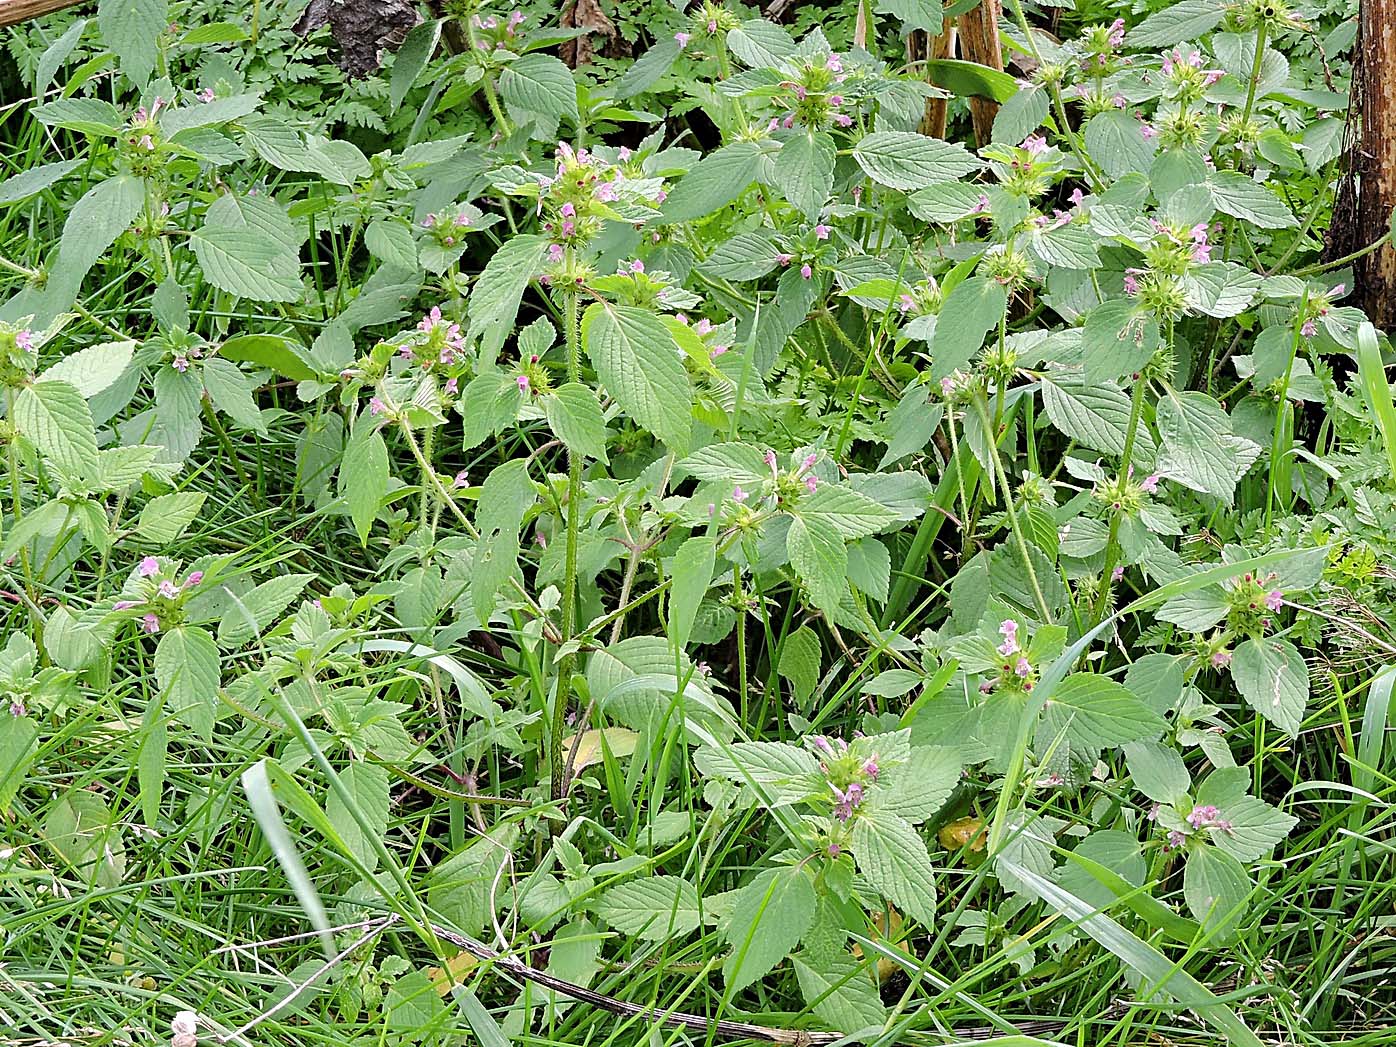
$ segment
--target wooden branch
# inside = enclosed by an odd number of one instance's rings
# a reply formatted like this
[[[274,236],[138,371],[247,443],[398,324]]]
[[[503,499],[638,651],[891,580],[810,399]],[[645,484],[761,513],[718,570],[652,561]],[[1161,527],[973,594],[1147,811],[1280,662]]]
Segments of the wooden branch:
[[[5,27],[71,7],[83,2],[85,0],[0,0],[0,27]]]

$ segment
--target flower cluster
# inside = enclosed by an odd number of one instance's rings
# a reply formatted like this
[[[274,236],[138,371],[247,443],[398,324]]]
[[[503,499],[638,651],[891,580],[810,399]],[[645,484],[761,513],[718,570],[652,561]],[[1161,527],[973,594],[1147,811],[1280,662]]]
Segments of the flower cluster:
[[[1032,653],[1025,642],[1020,638],[1022,627],[1016,619],[1008,618],[1001,622],[998,631],[1002,641],[993,649],[998,658],[998,674],[986,680],[980,685],[980,693],[1020,693],[1032,691],[1037,681],[1037,671]]]
[[[1332,300],[1343,296],[1346,292],[1346,283],[1340,283],[1325,294],[1310,296],[1301,318],[1301,334],[1306,338],[1312,338],[1317,334],[1319,321],[1329,316],[1332,308]]]
[[[1225,75],[1221,70],[1206,69],[1202,54],[1194,49],[1185,54],[1179,48],[1162,55],[1162,72],[1166,81],[1164,92],[1166,97],[1176,100],[1183,105],[1200,100],[1206,90],[1218,82]]]
[[[133,612],[138,617],[144,632],[154,634],[183,622],[183,605],[189,591],[199,586],[204,576],[202,571],[191,571],[182,581],[178,579],[177,567],[167,566],[157,557],[147,556],[140,561],[123,590],[122,597],[113,604],[114,612]]]
[[[514,10],[507,18],[502,20],[497,15],[472,15],[470,22],[476,50],[490,52],[501,50],[510,50],[515,42],[518,29],[527,18],[521,10]]]
[[[1077,42],[1077,46],[1083,54],[1081,65],[1082,71],[1094,78],[1101,79],[1114,72],[1122,65],[1127,65],[1130,61],[1117,55],[1125,41],[1125,20],[1117,17],[1110,25],[1099,24],[1086,28]]]
[[[443,248],[451,248],[461,243],[472,224],[472,216],[463,210],[454,214],[444,213],[440,214],[434,213],[426,215],[421,224],[431,238]]]
[[[38,335],[22,324],[15,325],[0,321],[0,385],[10,388],[19,388],[28,382],[37,364]]]
[[[780,129],[791,130],[797,125],[818,130],[830,125],[848,129],[853,123],[853,117],[843,110],[847,100],[838,87],[845,79],[842,62],[838,55],[831,53],[822,57],[807,61],[789,78],[779,83],[782,93],[773,100],[784,113],[770,118],[767,128],[768,133],[774,133]]]
[[[1228,625],[1234,633],[1253,636],[1261,635],[1272,627],[1272,615],[1279,612],[1284,606],[1284,591],[1277,586],[1278,576],[1272,572],[1262,577],[1248,572],[1233,583],[1228,600]]]
[[[841,823],[847,823],[864,800],[868,786],[877,782],[881,771],[877,752],[864,752],[861,745],[851,746],[842,739],[830,739],[824,736],[814,736],[808,744],[820,759],[820,769],[831,791],[833,802],[833,816]]]
[[[676,33],[674,38],[680,47],[685,49],[695,40],[702,42],[719,41],[720,37],[740,26],[741,21],[739,17],[712,0],[706,0],[692,10],[688,30]]]

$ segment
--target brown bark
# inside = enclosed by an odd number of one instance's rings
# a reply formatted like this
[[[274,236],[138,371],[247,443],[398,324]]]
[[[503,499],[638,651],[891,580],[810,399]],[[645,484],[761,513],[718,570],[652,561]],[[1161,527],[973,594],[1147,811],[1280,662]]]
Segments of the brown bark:
[[[1354,243],[1358,249],[1379,239],[1389,229],[1392,211],[1396,204],[1396,0],[1362,0],[1360,11],[1360,58],[1361,128],[1357,155],[1351,159],[1358,183],[1354,202],[1356,215]],[[1389,244],[1359,260],[1355,266],[1356,301],[1377,327],[1388,330],[1396,329],[1396,248]]]
[[[979,6],[959,17],[959,43],[961,56],[966,60],[1003,71],[1003,59],[997,25],[1003,14],[1002,0],[983,0]],[[990,100],[971,97],[969,101],[975,138],[981,145],[991,141],[993,120],[998,110],[998,104]],[[1396,0],[1382,0],[1395,5]]]
[[[37,17],[75,6],[85,0],[0,0],[0,27],[13,25]]]

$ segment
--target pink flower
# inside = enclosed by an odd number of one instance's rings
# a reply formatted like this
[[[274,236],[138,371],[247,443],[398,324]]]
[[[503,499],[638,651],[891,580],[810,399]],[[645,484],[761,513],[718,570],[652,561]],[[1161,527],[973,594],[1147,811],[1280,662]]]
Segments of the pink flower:
[[[1264,602],[1265,607],[1272,612],[1280,610],[1283,604],[1283,592],[1277,589],[1271,591],[1266,594]]]
[[[701,336],[711,332],[713,328],[711,321],[706,318],[700,318],[693,326],[694,332]]]
[[[448,395],[456,395],[458,391],[458,378],[454,377],[450,377],[446,382],[444,386],[444,392]]]
[[[714,19],[710,19],[707,24],[706,29],[709,34],[716,34],[718,27],[717,21]]]
[[[818,240],[827,240],[829,235],[829,226],[822,224],[820,224],[815,227],[815,235]]]
[[[1023,678],[1027,677],[1031,672],[1031,665],[1027,659],[1020,655],[1015,665],[1015,673],[1018,677]]]
[[[1118,582],[1123,578],[1124,572],[1124,566],[1115,566],[1112,571],[1112,582]]]
[[[205,573],[201,571],[195,571],[190,573],[185,582],[183,587],[186,589],[199,585],[202,581]]]
[[[143,577],[150,577],[158,573],[160,569],[159,561],[154,556],[147,556],[140,561],[138,568],[139,575]]]
[[[1152,474],[1140,483],[1140,487],[1144,492],[1152,494],[1157,492],[1160,479],[1159,474]]]
[[[750,495],[740,485],[736,485],[733,490],[732,495],[733,500],[739,503],[744,503]]]
[[[189,364],[188,359],[183,355],[175,355],[171,362],[171,367],[181,374],[188,370]]]
[[[159,631],[160,623],[158,616],[152,613],[147,613],[142,620],[142,626],[145,632],[149,634],[153,634]]]
[[[576,213],[575,206],[569,202],[568,203],[564,203],[560,210],[560,214],[565,218],[570,218],[575,217]]]
[[[1125,293],[1131,297],[1137,295],[1139,290],[1139,284],[1137,279],[1133,274],[1125,273],[1123,280],[1123,285]]]
[[[900,313],[904,314],[910,310],[915,306],[915,300],[908,294],[902,294],[899,299],[899,303],[898,307]]]
[[[794,89],[795,95],[799,101],[805,101],[807,98],[807,91],[805,87],[797,84]]]
[[[1316,333],[1317,329],[1315,320],[1311,318],[1305,320],[1301,327],[1301,334],[1307,338],[1312,338]]]
[[[730,346],[718,344],[713,346],[709,353],[710,358],[714,359],[730,351]]]
[[[843,96],[839,95],[833,95],[828,98],[828,104],[831,106],[836,108],[842,106],[844,102]]]
[[[778,462],[776,454],[773,450],[767,450],[764,455],[764,460],[767,466],[771,469],[773,476],[778,476]]]
[[[788,266],[793,259],[793,255],[786,253],[778,253],[776,257],[777,263],[782,266]]]
[[[1228,651],[1222,650],[1213,653],[1210,658],[1210,663],[1214,669],[1220,669],[1224,668],[1230,664],[1232,659],[1232,654]]]
[[[818,479],[816,475],[812,474],[805,477],[804,483],[808,492],[812,494],[817,490],[818,484]]]
[[[811,453],[806,456],[802,461],[800,471],[803,472],[807,471],[813,468],[817,461],[817,454]]]
[[[632,154],[631,148],[622,146],[618,151],[618,160],[622,163],[628,162],[631,158]]]
[[[560,264],[564,258],[564,249],[562,245],[554,243],[549,245],[548,254],[550,262],[554,264]]]
[[[880,771],[876,755],[875,755],[864,762],[862,769],[864,774],[868,776],[871,780],[876,781],[879,775]]]
[[[1048,149],[1048,143],[1044,137],[1036,135],[1030,135],[1021,143],[1021,148],[1025,150],[1034,156],[1040,155]]]
[[[861,804],[863,797],[863,789],[861,783],[855,781],[850,783],[842,793],[836,786],[830,785],[836,800],[834,814],[842,822],[847,822],[851,817],[854,810]]]
[[[468,470],[462,469],[453,477],[452,486],[453,489],[459,489],[468,486]]]
[[[386,404],[380,398],[375,396],[370,399],[368,407],[371,414],[376,415],[385,413],[387,409]]]
[[[826,68],[830,71],[837,73],[844,71],[839,56],[831,53],[826,59]]]
[[[645,268],[644,264],[641,260],[637,259],[631,262],[628,267],[630,273],[635,274],[641,274],[645,272]]]
[[[1140,126],[1141,136],[1146,140],[1151,140],[1158,137],[1158,130],[1152,125],[1146,122]]]
[[[846,114],[839,113],[834,115],[833,119],[835,124],[843,129],[851,126],[853,122],[852,117]]]
[[[148,133],[142,135],[138,141],[139,148],[149,151],[153,151],[155,147],[152,136]]]
[[[985,193],[980,193],[974,208],[969,212],[972,214],[978,214],[987,213],[990,209],[990,203],[989,199]]]
[[[215,93],[212,88],[204,88],[197,93],[197,97],[201,102],[208,103],[215,100]]]
[[[122,611],[130,609],[139,605],[139,601],[122,600],[116,602],[113,606],[113,611]]]
[[[29,329],[22,329],[15,334],[15,342],[18,348],[28,351],[34,349],[33,334]]]
[[[1020,625],[1014,619],[1006,619],[1001,624],[999,631],[1004,638],[1004,642],[996,649],[1004,656],[1009,656],[1019,651],[1019,646],[1016,635]]]
[[[1121,18],[1117,18],[1111,25],[1109,29],[1108,42],[1112,48],[1118,48],[1123,45],[1125,37],[1125,21]]]
[[[527,19],[523,11],[515,10],[510,15],[508,19],[506,28],[512,34],[515,29]]]
[[[803,264],[800,270],[800,275],[807,280],[812,278],[812,267],[808,264]]]
[[[527,395],[530,389],[530,381],[528,376],[520,374],[516,378],[516,383],[521,393]]]
[[[167,599],[172,599],[178,596],[178,590],[173,581],[166,579],[160,582],[158,589],[159,595]]]
[[[618,199],[618,194],[616,188],[618,181],[614,180],[598,184],[596,188],[596,197],[599,202],[613,202]]]

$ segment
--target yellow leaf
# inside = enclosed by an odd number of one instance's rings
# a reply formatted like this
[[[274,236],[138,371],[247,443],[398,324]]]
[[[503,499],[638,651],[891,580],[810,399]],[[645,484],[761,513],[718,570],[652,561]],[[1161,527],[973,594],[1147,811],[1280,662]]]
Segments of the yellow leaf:
[[[575,773],[593,765],[601,763],[603,759],[603,749],[602,740],[604,735],[605,747],[616,757],[625,757],[633,754],[639,737],[636,732],[621,727],[610,727],[603,729],[589,729],[581,735],[573,768]],[[570,753],[577,741],[577,735],[563,740],[563,752]]]
[[[946,850],[957,850],[969,843],[971,852],[981,852],[986,844],[986,837],[984,833],[982,820],[971,816],[958,819],[944,826],[939,830],[938,837],[940,843]]]
[[[444,966],[428,968],[428,977],[439,996],[446,996],[456,984],[460,984],[479,962],[474,956],[466,952],[461,952],[455,956],[448,958]]]

